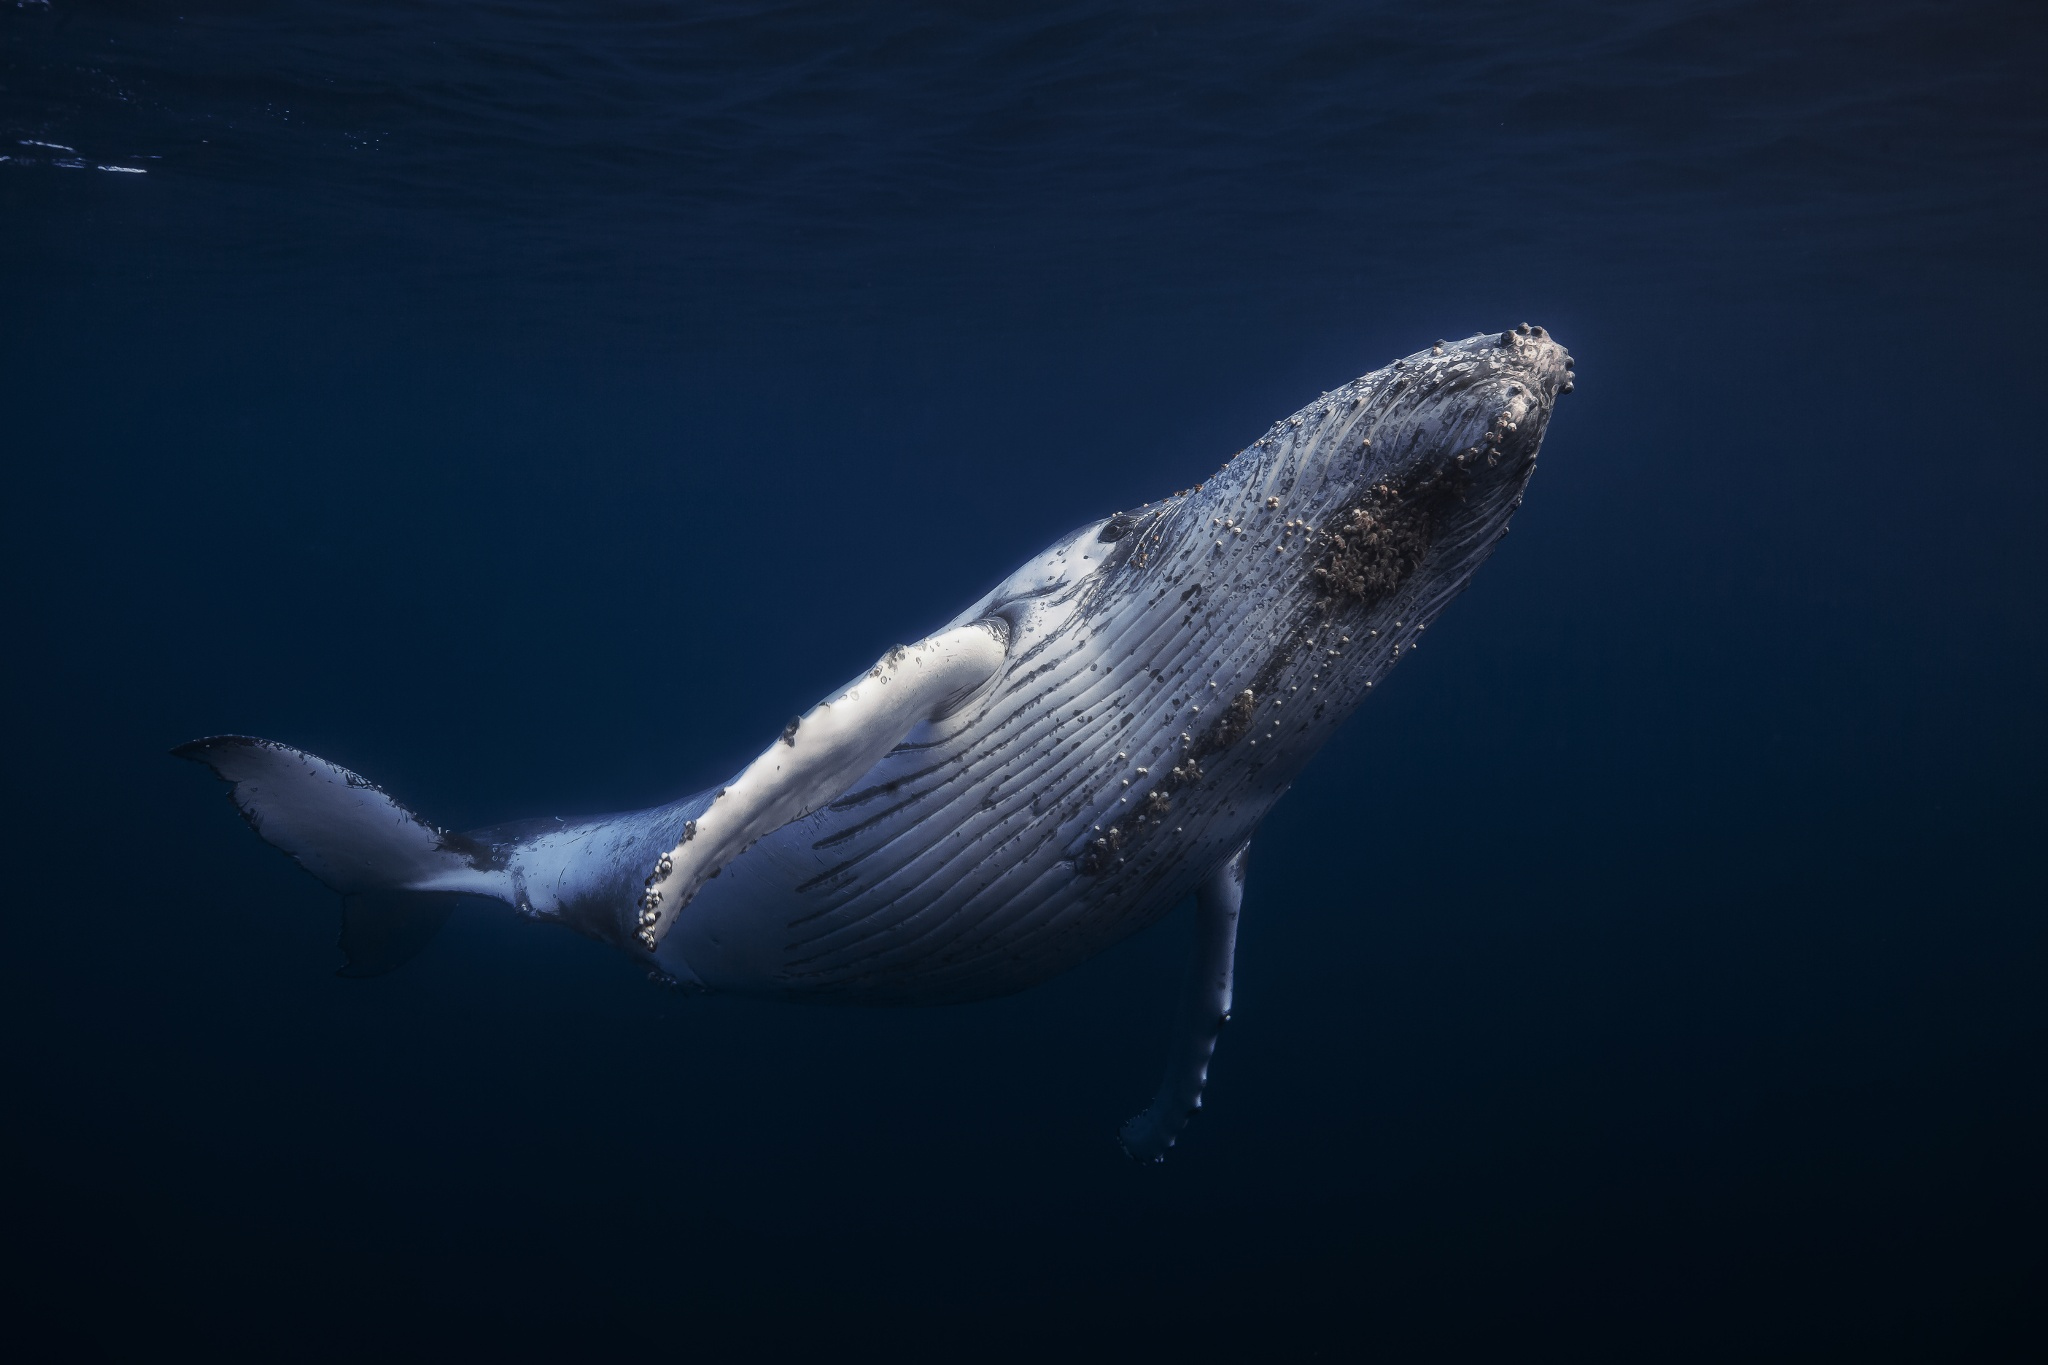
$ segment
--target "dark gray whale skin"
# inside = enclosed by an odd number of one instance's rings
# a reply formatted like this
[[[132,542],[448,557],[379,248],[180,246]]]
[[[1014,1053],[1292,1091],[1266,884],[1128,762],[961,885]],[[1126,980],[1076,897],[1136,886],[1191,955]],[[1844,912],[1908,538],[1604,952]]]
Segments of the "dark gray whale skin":
[[[1491,553],[1523,498],[1556,397],[1572,387],[1571,357],[1538,327],[1434,346],[1332,391],[1273,427],[1198,485],[1070,534],[954,620],[999,620],[1009,635],[1001,679],[978,703],[911,737],[833,805],[764,839],[701,893],[657,954],[664,971],[703,986],[863,1003],[928,1003],[1003,994],[1045,979],[1160,918],[1242,845],[1320,746],[1415,644]]]

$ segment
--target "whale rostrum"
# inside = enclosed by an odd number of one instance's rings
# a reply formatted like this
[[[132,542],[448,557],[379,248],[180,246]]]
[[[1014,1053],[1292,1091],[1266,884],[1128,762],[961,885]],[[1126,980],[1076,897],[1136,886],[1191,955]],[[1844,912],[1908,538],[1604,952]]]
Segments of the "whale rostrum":
[[[616,946],[676,988],[865,1004],[935,1004],[1016,992],[1072,966],[1195,897],[1198,945],[1172,1057],[1153,1104],[1121,1130],[1127,1152],[1158,1160],[1195,1110],[1231,996],[1232,959],[1249,846],[1256,827],[1322,744],[1421,637],[1489,555],[1521,504],[1556,397],[1573,390],[1572,358],[1541,327],[1524,326],[1425,349],[1331,391],[1269,429],[1196,486],[1078,528],[1029,561],[933,635],[897,648],[788,725],[725,785],[647,810],[569,820],[549,818],[456,834],[434,826],[352,771],[274,741],[219,735],[172,751],[210,766],[253,829],[343,896],[344,975],[389,971],[427,942],[457,894],[482,895]]]

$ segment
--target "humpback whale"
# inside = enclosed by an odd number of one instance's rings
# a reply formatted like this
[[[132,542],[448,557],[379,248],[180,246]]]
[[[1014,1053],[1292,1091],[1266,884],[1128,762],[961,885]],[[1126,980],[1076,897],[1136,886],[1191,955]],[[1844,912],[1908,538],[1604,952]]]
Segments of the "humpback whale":
[[[343,975],[376,975],[419,951],[461,895],[481,895],[614,946],[672,988],[867,1005],[941,1004],[1015,992],[1069,968],[1195,897],[1198,944],[1165,1074],[1149,1106],[1119,1131],[1133,1158],[1161,1160],[1199,1106],[1213,1050],[1231,1011],[1234,946],[1251,842],[1258,826],[1318,749],[1417,642],[1490,554],[1522,502],[1556,398],[1573,390],[1573,359],[1543,328],[1526,325],[1432,346],[1327,392],[1272,427],[1194,487],[1084,525],[1051,545],[929,637],[896,648],[789,724],[727,783],[651,809],[572,820],[548,818],[459,833],[437,827],[352,771],[278,742],[233,734],[196,740],[171,752],[209,766],[251,828],[343,897]]]

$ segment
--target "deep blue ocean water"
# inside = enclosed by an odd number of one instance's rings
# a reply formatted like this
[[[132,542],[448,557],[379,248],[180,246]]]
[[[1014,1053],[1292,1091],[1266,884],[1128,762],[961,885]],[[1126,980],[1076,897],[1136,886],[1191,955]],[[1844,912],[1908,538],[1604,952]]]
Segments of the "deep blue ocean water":
[[[0,401],[11,751],[5,968],[10,1336],[70,1359],[203,1351],[230,1358],[1421,1360],[2028,1359],[2048,1349],[2048,897],[2041,888],[2048,720],[2048,84],[2048,20],[2038,6],[1918,3],[968,5],[51,2],[0,7]],[[223,730],[273,736],[353,766],[450,827],[644,805],[714,782],[884,646],[932,628],[1061,531],[1187,483],[1317,392],[1433,341],[1527,320],[1548,326],[1579,361],[1515,535],[1265,824],[1250,864],[1236,1003],[1203,1113],[1164,1167],[1134,1168],[1112,1138],[1155,1083],[1189,939],[1184,913],[1033,992],[948,1010],[840,1011],[662,993],[609,950],[502,914],[466,912],[398,974],[337,980],[335,897],[254,839],[172,743]]]

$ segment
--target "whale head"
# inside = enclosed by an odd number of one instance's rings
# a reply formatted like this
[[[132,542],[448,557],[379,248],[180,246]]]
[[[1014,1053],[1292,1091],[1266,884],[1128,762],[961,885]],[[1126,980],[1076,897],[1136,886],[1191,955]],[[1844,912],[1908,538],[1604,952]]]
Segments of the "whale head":
[[[1197,486],[1079,529],[1027,564],[961,618],[999,617],[1008,625],[1014,685],[1059,708],[1076,757],[1098,749],[1099,778],[1076,785],[1102,793],[1077,814],[1076,869],[1089,875],[1164,876],[1176,849],[1199,840],[1212,817],[1219,842],[1241,837],[1243,818],[1271,805],[1341,722],[1403,658],[1488,557],[1521,504],[1557,397],[1573,390],[1573,359],[1543,328],[1528,326],[1436,344],[1329,392],[1272,427]]]
[[[1237,538],[1285,567],[1265,575],[1268,591],[1296,602],[1316,598],[1329,620],[1364,619],[1397,598],[1410,604],[1397,616],[1402,630],[1431,616],[1468,581],[1519,508],[1557,397],[1573,389],[1572,357],[1542,329],[1524,327],[1437,345],[1369,374],[1294,415],[1263,437],[1242,476],[1214,480],[1214,522],[1238,528]],[[1272,533],[1269,520],[1296,502],[1304,505]],[[1247,515],[1266,516],[1267,535],[1250,534]],[[1373,621],[1366,630],[1383,634],[1394,627]]]
[[[1404,632],[1461,589],[1520,507],[1556,398],[1573,390],[1573,359],[1542,327],[1526,325],[1503,332],[1438,343],[1332,391],[1273,426],[1194,488],[1080,528],[1029,562],[965,614],[1002,617],[1023,645],[1175,588],[1174,601],[1195,600],[1239,630],[1277,616],[1299,626],[1362,619],[1394,599],[1424,603],[1401,617]]]

